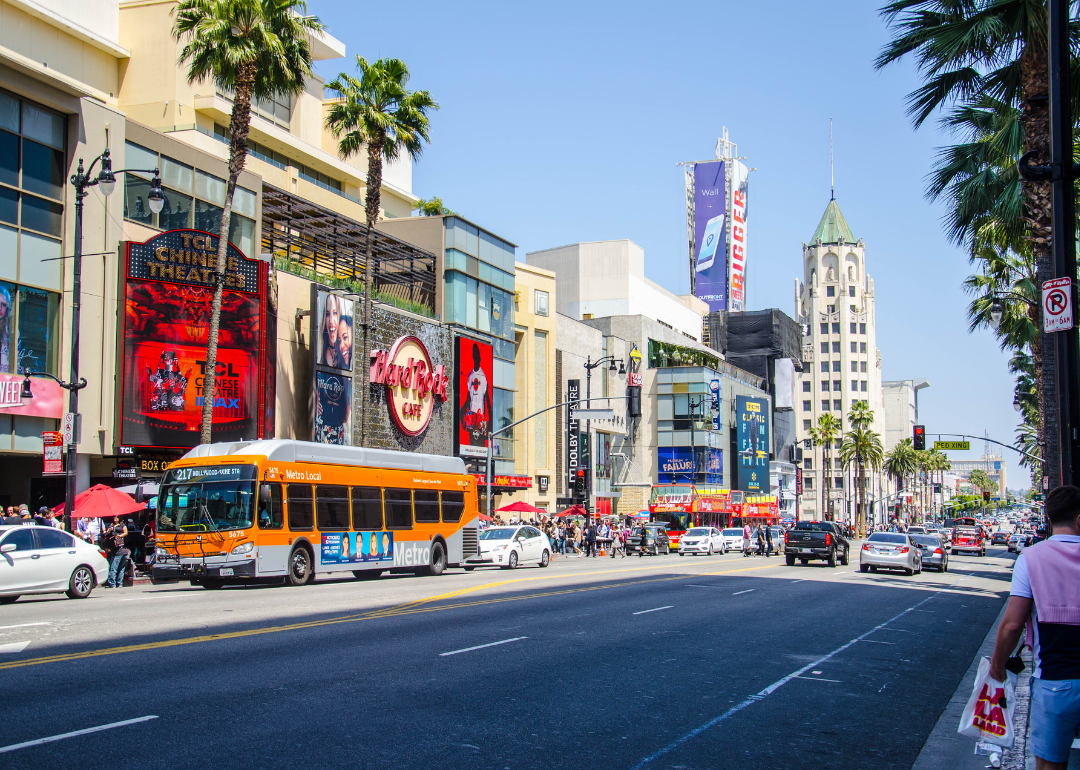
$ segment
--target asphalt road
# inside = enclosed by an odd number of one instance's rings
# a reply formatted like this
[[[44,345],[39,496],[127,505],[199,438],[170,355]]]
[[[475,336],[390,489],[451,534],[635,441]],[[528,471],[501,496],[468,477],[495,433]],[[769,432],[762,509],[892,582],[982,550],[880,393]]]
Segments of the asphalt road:
[[[818,562],[788,568],[781,560],[730,556],[557,560],[547,569],[451,571],[441,577],[385,576],[376,582],[321,581],[303,588],[265,587],[209,591],[178,585],[95,591],[89,599],[33,598],[0,608],[0,768],[351,768],[875,768],[910,768],[1007,596],[1012,557],[997,547],[985,558],[953,556],[948,574],[860,574],[856,565],[831,569]],[[97,732],[33,743],[97,726]]]

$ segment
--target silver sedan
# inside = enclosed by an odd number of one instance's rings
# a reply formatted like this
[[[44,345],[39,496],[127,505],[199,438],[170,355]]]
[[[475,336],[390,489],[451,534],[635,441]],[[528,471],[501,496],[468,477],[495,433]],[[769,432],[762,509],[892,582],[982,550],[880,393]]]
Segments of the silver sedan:
[[[933,568],[940,572],[948,572],[948,558],[947,549],[939,537],[935,534],[919,535],[908,535],[921,553],[922,567],[927,568]]]
[[[881,569],[894,569],[903,570],[907,575],[920,574],[922,570],[922,557],[920,549],[913,543],[909,535],[901,533],[876,532],[864,543],[860,552],[860,572],[866,572]]]

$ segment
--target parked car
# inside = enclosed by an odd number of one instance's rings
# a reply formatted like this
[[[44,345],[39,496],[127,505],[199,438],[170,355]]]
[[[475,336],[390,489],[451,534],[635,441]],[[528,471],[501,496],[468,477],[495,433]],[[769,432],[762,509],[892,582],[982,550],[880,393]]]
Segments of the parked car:
[[[902,533],[877,532],[871,535],[863,545],[860,554],[860,572],[875,572],[879,569],[901,569],[908,575],[920,574],[922,570],[921,550],[912,542],[910,535]]]
[[[677,549],[680,556],[688,553],[696,555],[702,554],[709,555],[716,553],[726,554],[728,550],[727,544],[719,529],[712,527],[695,527],[686,531],[682,536],[678,544]]]
[[[1008,545],[1009,537],[1008,533],[999,531],[994,533],[991,540],[991,545]]]
[[[742,546],[743,529],[739,528],[726,528],[721,531],[726,546],[729,551],[742,551]]]
[[[921,560],[923,568],[932,568],[943,573],[948,571],[948,559],[947,548],[937,535],[909,535],[910,539],[921,552]]]
[[[543,568],[549,565],[551,557],[550,543],[546,535],[532,526],[493,526],[485,529],[480,533],[478,541],[478,553],[466,559],[463,566],[467,572],[477,566],[493,565],[508,569],[515,569],[519,564],[534,563]]]
[[[628,555],[642,550],[642,542],[644,537],[644,547],[646,553],[657,555],[661,553],[668,555],[671,551],[671,545],[668,537],[666,524],[659,522],[651,522],[641,526],[635,527],[627,538],[626,545],[626,551]]]
[[[848,565],[850,545],[846,538],[842,536],[839,526],[833,522],[811,521],[799,521],[794,528],[786,533],[784,543],[786,562],[788,566],[793,566],[797,558],[804,566],[812,559],[827,560],[829,567],[835,567],[838,560],[841,565]]]
[[[95,546],[53,527],[39,526],[0,526],[0,604],[12,604],[22,595],[65,592],[70,599],[86,598],[96,586],[108,579],[109,567],[105,553]]]

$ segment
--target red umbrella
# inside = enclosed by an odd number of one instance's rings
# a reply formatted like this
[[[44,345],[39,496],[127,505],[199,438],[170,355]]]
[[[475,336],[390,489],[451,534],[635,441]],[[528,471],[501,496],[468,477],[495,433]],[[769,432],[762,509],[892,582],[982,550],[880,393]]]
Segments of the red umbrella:
[[[531,505],[523,501],[516,501],[495,510],[500,511],[519,512],[528,513],[545,513],[546,511]]]
[[[480,512],[479,517],[482,521],[494,521],[494,518],[485,514],[481,513]]]
[[[577,504],[565,510],[555,514],[555,517],[562,517],[578,515],[583,516],[587,516],[587,511],[581,504]]]
[[[146,509],[145,503],[137,503],[128,495],[107,486],[99,484],[92,487],[75,497],[74,505],[73,518],[87,517],[102,518],[110,518],[116,516],[121,516]],[[63,511],[64,505],[60,504],[52,510],[60,515]]]

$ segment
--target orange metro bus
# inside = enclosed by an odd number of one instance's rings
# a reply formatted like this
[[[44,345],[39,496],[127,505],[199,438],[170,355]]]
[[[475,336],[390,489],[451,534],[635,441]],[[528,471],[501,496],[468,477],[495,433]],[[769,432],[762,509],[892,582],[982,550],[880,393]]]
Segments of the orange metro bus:
[[[350,572],[359,579],[374,578],[386,570],[435,575],[477,553],[478,523],[478,488],[460,458],[275,439],[200,445],[169,466],[161,480],[157,501],[157,556],[154,567],[155,579],[179,578],[207,588],[218,588],[227,583],[274,582],[303,586],[317,574]]]

